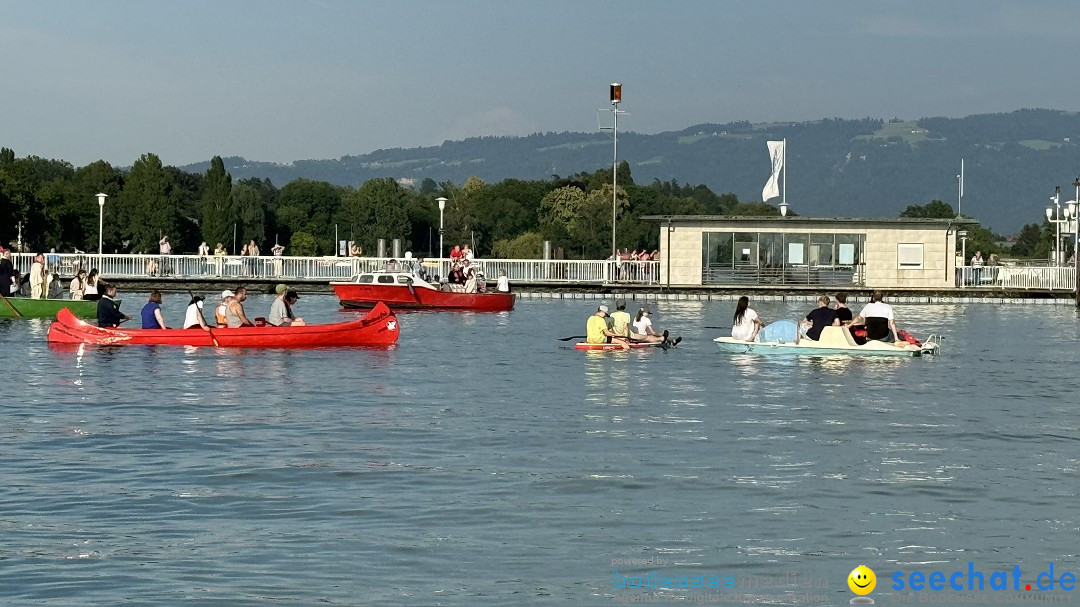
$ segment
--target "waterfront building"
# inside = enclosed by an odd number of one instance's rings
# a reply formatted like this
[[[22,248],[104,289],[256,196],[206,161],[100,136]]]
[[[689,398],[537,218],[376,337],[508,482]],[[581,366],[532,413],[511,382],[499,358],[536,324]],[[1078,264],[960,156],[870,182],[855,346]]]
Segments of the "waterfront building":
[[[791,217],[679,216],[644,216],[658,223],[661,254],[660,267],[663,286],[680,287],[717,286],[746,286],[787,288],[810,287],[919,290],[948,289],[956,287],[957,231],[975,222],[963,219],[919,219],[907,218],[875,219]]]

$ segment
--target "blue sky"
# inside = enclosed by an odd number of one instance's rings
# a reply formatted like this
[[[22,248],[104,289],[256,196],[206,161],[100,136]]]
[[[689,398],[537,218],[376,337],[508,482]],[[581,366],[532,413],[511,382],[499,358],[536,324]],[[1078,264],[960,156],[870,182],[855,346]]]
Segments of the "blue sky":
[[[625,87],[620,128],[646,133],[676,130],[701,122],[811,120],[821,118],[958,116],[1031,107],[1080,110],[1080,74],[1075,63],[1080,45],[1080,1],[912,0],[897,2],[863,0],[643,1],[634,0],[430,1],[259,0],[152,2],[148,1],[0,0],[0,144],[24,155],[63,158],[79,167],[97,159],[128,166],[142,153],[154,152],[168,164],[183,165],[219,155],[280,162],[366,153],[379,148],[424,146],[477,135],[523,135],[539,131],[594,131],[597,127],[596,109],[607,106],[607,84],[619,80]]]

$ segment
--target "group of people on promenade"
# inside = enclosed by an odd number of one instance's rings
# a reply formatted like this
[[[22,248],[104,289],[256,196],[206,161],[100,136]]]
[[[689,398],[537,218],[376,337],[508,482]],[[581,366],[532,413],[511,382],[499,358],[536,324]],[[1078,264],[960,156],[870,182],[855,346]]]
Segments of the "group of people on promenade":
[[[4,250],[0,255],[0,295],[5,297],[18,296],[39,299],[56,299],[62,296],[63,286],[56,268],[57,263],[49,260],[49,256],[40,253],[34,256],[30,269],[25,275],[19,272],[13,265],[10,250]],[[70,298],[77,300],[96,300],[100,298],[99,289],[100,282],[97,268],[92,268],[89,273],[79,267],[69,285]]]
[[[653,326],[646,307],[640,308],[635,319],[626,311],[626,301],[621,299],[615,302],[616,311],[610,314],[607,305],[600,305],[595,313],[589,317],[586,327],[586,343],[599,344],[609,343],[618,345],[625,349],[630,349],[631,344],[636,343],[656,344],[666,346],[674,346],[681,342],[681,336],[669,341],[669,331],[658,332]]]
[[[883,291],[873,291],[868,302],[856,316],[846,305],[847,297],[843,292],[835,294],[835,301],[830,300],[829,295],[823,295],[818,298],[816,307],[797,323],[795,344],[803,338],[817,341],[826,326],[839,326],[850,332],[856,344],[861,345],[870,340],[892,343],[897,340],[899,335],[892,306],[885,302]],[[757,341],[760,331],[767,325],[750,306],[749,297],[743,296],[738,300],[730,336],[741,341]]]
[[[299,298],[297,291],[288,289],[285,284],[278,284],[275,290],[276,296],[265,319],[260,317],[252,321],[246,314],[244,303],[247,299],[247,290],[243,286],[221,292],[220,302],[214,309],[212,325],[203,313],[205,297],[193,294],[185,310],[185,316],[182,329],[200,329],[208,331],[214,328],[234,328],[244,326],[299,326],[305,324],[304,320],[296,315],[293,309]],[[99,327],[116,327],[132,318],[120,311],[120,302],[116,299],[117,289],[115,284],[104,285],[97,309],[97,319]],[[150,293],[147,303],[142,308],[139,316],[141,329],[168,329],[162,310],[162,294],[156,289]]]
[[[650,278],[648,264],[639,262],[659,261],[660,257],[660,249],[655,249],[651,252],[643,248],[640,252],[636,250],[631,250],[624,248],[614,256],[608,258],[609,261],[615,261],[618,280],[646,280]]]

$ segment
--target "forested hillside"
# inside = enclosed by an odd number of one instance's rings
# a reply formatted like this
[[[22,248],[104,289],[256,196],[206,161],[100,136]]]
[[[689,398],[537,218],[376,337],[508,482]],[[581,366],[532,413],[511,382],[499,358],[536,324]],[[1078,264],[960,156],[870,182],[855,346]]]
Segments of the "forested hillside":
[[[771,139],[788,139],[788,201],[799,214],[821,216],[894,216],[909,205],[939,198],[955,206],[961,157],[965,162],[965,195],[960,209],[1001,233],[1017,232],[1023,224],[1038,220],[1055,185],[1068,186],[1080,171],[1080,114],[1050,110],[1022,110],[1010,113],[954,118],[926,118],[915,121],[871,119],[851,120],[833,119],[801,123],[751,124],[746,122],[696,125],[679,132],[644,135],[629,132],[619,134],[619,158],[628,162],[636,182],[667,181],[707,185],[715,193],[731,192],[744,201],[758,201],[770,167],[765,142]],[[285,165],[225,157],[226,169],[239,178],[267,178],[277,185],[302,177],[355,187],[374,177],[412,178],[418,187],[425,180],[460,183],[472,175],[493,183],[507,178],[534,180],[611,167],[611,135],[598,133],[544,133],[521,137],[480,137],[424,148],[383,150],[334,160],[304,160]],[[207,163],[182,168],[196,172],[206,171]]]

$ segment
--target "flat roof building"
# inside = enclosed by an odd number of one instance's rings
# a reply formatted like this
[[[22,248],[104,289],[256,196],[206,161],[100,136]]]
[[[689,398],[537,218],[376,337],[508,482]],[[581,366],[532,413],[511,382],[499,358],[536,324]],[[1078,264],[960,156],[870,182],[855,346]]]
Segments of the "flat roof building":
[[[957,231],[976,222],[964,219],[877,219],[784,217],[678,216],[644,216],[659,224],[661,285],[670,286],[732,286],[749,285],[767,287],[849,286],[870,289],[938,289],[955,287]]]

